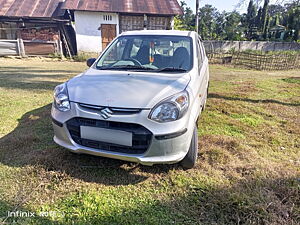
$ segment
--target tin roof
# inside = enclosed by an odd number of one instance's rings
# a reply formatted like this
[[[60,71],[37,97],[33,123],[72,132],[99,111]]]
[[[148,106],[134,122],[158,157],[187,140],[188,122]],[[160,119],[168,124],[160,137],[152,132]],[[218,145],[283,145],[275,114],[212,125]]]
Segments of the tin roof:
[[[61,8],[66,9],[84,11],[112,12],[124,13],[141,14],[147,14],[170,15],[175,15],[182,14],[181,8],[176,0],[66,0]]]
[[[47,18],[60,16],[62,12],[61,11],[61,7],[63,0],[0,0],[0,16],[13,17],[22,17]]]

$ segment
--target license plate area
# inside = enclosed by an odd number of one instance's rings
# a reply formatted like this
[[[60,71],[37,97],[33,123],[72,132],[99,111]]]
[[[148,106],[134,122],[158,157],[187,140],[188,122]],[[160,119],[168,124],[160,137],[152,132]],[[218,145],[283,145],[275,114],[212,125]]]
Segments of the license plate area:
[[[119,130],[115,130],[102,128],[85,126],[80,126],[80,128],[81,138],[96,141],[114,144],[126,146],[131,147],[132,145],[132,133],[130,132],[123,131]]]

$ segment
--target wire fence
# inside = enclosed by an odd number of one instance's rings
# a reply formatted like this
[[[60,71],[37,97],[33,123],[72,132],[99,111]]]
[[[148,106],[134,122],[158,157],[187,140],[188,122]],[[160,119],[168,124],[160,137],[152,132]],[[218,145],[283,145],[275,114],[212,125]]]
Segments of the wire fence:
[[[266,54],[251,53],[247,52],[234,52],[228,53],[217,52],[213,53],[208,53],[208,57],[210,61],[210,63],[215,64],[230,64],[236,67],[240,67],[249,69],[262,70],[283,70],[300,69],[300,52],[292,53],[270,54],[266,53]]]

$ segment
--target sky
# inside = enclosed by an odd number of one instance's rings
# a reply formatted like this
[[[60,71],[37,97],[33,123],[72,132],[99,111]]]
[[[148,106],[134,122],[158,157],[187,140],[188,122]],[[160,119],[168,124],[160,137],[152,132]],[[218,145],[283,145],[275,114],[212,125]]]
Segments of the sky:
[[[240,0],[200,0],[200,7],[202,7],[206,4],[209,4],[216,8],[221,12],[224,10],[230,12],[228,11],[232,11],[236,8],[235,7],[239,1]],[[184,0],[191,9],[195,12],[196,4],[196,0]],[[246,0],[246,3],[244,7],[240,9],[237,10],[240,12],[246,12],[247,7],[249,0]],[[272,0],[269,2],[274,3],[276,2],[276,0]],[[179,3],[182,0],[178,0]]]
[[[238,1],[239,0],[200,0],[200,7],[202,7],[206,4],[209,4],[215,7],[220,11],[224,11],[222,10],[229,11],[233,11],[234,9],[234,5],[236,5]],[[185,1],[189,7],[191,7],[195,13],[196,4],[196,0],[185,0]]]

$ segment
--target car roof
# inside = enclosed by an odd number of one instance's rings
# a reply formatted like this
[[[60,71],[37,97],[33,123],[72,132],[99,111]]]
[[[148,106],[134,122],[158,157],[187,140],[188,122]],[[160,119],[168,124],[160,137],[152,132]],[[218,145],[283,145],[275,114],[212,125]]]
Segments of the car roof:
[[[183,36],[190,36],[196,32],[192,31],[188,31],[170,30],[141,30],[137,31],[127,31],[122,33],[121,36],[126,35],[166,35]]]

